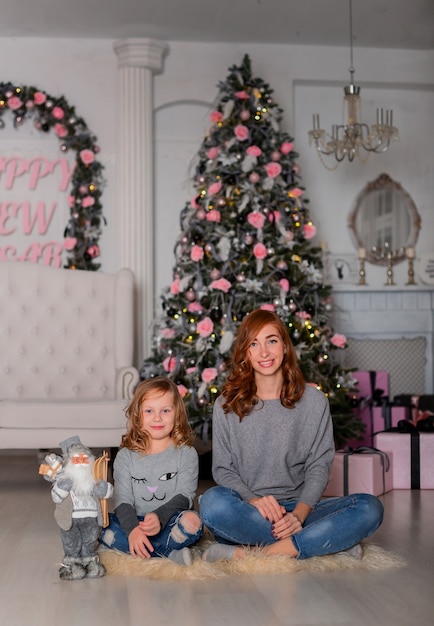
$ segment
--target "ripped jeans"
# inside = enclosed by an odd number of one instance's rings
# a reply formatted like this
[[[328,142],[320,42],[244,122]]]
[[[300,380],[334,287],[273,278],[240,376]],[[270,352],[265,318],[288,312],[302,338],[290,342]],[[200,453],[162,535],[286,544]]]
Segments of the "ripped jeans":
[[[383,506],[378,498],[369,494],[359,493],[340,497],[324,499],[318,502],[306,519],[301,531],[290,537],[298,553],[297,559],[302,559],[334,553],[348,549],[372,534],[382,524],[383,514]],[[277,539],[272,535],[272,524],[262,516],[256,508],[243,500],[236,491],[217,485],[207,490],[199,499],[200,515],[203,522],[214,535],[218,542],[228,544],[262,546],[276,543]],[[289,501],[280,502],[288,512],[292,512],[298,501],[294,499]]]
[[[185,511],[173,515],[168,524],[156,535],[148,538],[155,550],[149,554],[152,557],[167,557],[174,550],[178,550],[191,545],[198,541],[202,534],[202,527],[195,533],[188,532],[183,526],[181,517]],[[109,525],[103,529],[99,540],[101,544],[109,548],[121,551],[130,554],[128,538],[125,532],[122,528],[116,515],[109,512]],[[138,521],[143,521],[143,516],[138,516]]]

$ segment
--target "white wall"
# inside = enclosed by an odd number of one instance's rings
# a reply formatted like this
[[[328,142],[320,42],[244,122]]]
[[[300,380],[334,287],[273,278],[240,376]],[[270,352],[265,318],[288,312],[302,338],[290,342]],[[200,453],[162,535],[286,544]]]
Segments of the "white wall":
[[[355,49],[356,82],[362,85],[362,112],[368,123],[375,118],[375,106],[393,107],[401,141],[383,155],[372,155],[367,164],[343,164],[334,172],[327,172],[319,162],[314,149],[308,145],[307,131],[310,127],[313,113],[319,113],[326,128],[336,121],[342,110],[342,86],[348,82],[349,53],[347,49],[255,44],[244,45],[171,42],[162,73],[155,77],[156,171],[155,241],[157,300],[159,291],[171,281],[174,243],[179,230],[179,214],[191,193],[189,165],[195,155],[207,126],[207,108],[217,96],[217,82],[226,78],[229,66],[240,63],[245,53],[250,55],[254,75],[262,77],[274,90],[275,99],[284,110],[283,127],[295,137],[306,193],[311,202],[311,210],[318,227],[318,240],[326,240],[331,252],[356,255],[347,228],[347,219],[355,197],[368,181],[384,171],[401,183],[414,199],[422,218],[422,230],[417,246],[417,254],[433,250],[432,234],[434,230],[433,186],[434,152],[432,139],[433,127],[434,52]],[[102,266],[105,271],[116,270],[116,221],[123,218],[116,215],[116,174],[117,160],[116,137],[116,83],[117,63],[112,41],[23,39],[2,39],[2,58],[7,61],[7,73],[0,80],[37,86],[52,95],[63,94],[97,136],[101,147],[99,157],[105,166],[107,185],[103,195],[104,212],[108,222],[101,240]],[[386,270],[367,265],[367,277],[370,285],[383,285]],[[396,267],[396,281],[403,285],[406,279],[405,264]]]
[[[89,128],[97,137],[101,151],[97,157],[105,167],[104,174],[107,184],[102,197],[103,210],[108,223],[100,240],[102,254],[100,260],[104,270],[110,272],[116,270],[115,234],[116,230],[115,178],[116,158],[116,120],[115,116],[116,98],[115,88],[116,82],[117,61],[110,41],[100,41],[61,39],[48,40],[33,38],[2,38],[1,43],[3,64],[0,82],[12,82],[17,85],[35,86],[54,97],[64,95],[69,104],[75,106],[77,115],[83,117]],[[69,208],[65,206],[64,228],[69,216]],[[14,188],[20,198],[19,183]],[[0,155],[2,151],[1,134],[0,129]],[[24,132],[20,128],[16,133]]]
[[[349,51],[344,48],[328,48],[293,46],[209,44],[172,42],[165,63],[164,72],[155,78],[156,130],[156,222],[158,247],[156,251],[157,293],[170,282],[173,263],[172,249],[179,230],[177,218],[191,192],[188,165],[196,153],[207,125],[206,108],[186,101],[213,102],[218,92],[216,84],[227,76],[229,66],[241,63],[244,53],[250,54],[253,75],[262,77],[274,90],[275,99],[284,110],[283,126],[294,138],[311,212],[318,229],[318,241],[325,240],[331,253],[357,257],[346,222],[356,197],[365,185],[383,172],[387,173],[407,190],[415,202],[422,219],[422,228],[416,248],[418,256],[425,252],[433,252],[434,210],[432,205],[434,157],[432,138],[434,134],[434,52],[387,50],[355,50],[356,83],[362,86],[362,117],[368,123],[375,123],[376,106],[394,109],[394,120],[400,131],[400,140],[383,155],[371,155],[366,163],[343,163],[333,172],[327,171],[321,164],[313,147],[309,147],[307,131],[311,128],[313,113],[320,113],[322,124],[326,129],[342,120],[343,86],[349,82]],[[370,286],[382,286],[386,278],[386,268],[366,265],[367,279]],[[407,268],[404,262],[395,267],[395,282],[402,287],[407,279]]]

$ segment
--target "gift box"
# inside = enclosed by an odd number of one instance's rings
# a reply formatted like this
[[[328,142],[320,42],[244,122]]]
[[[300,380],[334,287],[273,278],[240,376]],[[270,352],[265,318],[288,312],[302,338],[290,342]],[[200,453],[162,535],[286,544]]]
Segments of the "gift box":
[[[394,404],[404,406],[417,407],[421,410],[429,410],[434,412],[434,395],[412,395],[402,394],[394,396]]]
[[[407,409],[409,415],[405,419],[409,420],[416,426],[421,421],[434,416],[434,395],[399,395],[394,397],[394,405],[398,405]]]
[[[352,376],[358,381],[358,391],[354,395],[356,400],[359,404],[356,410],[359,418],[365,424],[366,428],[361,440],[352,440],[347,442],[348,446],[355,448],[362,446],[373,446],[373,434],[378,430],[384,430],[385,426],[384,421],[379,429],[374,429],[373,412],[373,408],[376,404],[381,406],[382,402],[388,399],[389,389],[389,372],[384,370],[371,371],[363,370],[352,372]]]
[[[358,381],[358,397],[363,397],[370,398],[373,402],[380,400],[382,396],[389,396],[389,372],[384,370],[375,370],[371,371],[365,370],[352,372],[352,376]]]
[[[434,489],[434,433],[423,433],[415,430],[408,433],[390,431],[378,433],[374,438],[374,445],[389,455],[393,455],[392,476],[393,489]]]
[[[378,496],[392,489],[392,455],[373,448],[360,447],[350,451],[337,451],[335,454],[328,484],[323,494],[325,496],[340,496],[355,493],[367,493]]]
[[[400,420],[411,420],[411,412],[409,406],[397,406],[386,403],[381,406],[375,406],[372,408],[373,416],[373,433],[374,435],[385,430],[387,430],[393,427],[397,427]]]

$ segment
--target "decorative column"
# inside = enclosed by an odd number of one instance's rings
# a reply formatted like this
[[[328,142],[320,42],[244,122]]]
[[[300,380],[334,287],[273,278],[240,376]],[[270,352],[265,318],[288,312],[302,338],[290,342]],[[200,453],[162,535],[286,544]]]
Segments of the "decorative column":
[[[162,71],[164,55],[168,47],[164,42],[147,39],[127,39],[113,43],[118,60],[117,159],[117,217],[116,221],[117,241],[117,263],[119,268],[126,267],[133,271],[136,279],[136,309],[135,313],[136,361],[139,366],[145,356],[149,354],[151,341],[150,328],[154,313],[154,147],[153,126],[154,122],[153,75]]]

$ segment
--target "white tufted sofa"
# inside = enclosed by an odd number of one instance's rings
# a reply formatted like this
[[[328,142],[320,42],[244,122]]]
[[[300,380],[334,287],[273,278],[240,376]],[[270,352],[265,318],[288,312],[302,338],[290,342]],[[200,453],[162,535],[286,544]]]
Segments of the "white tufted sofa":
[[[124,410],[139,379],[137,369],[132,365],[134,348],[133,319],[134,281],[131,270],[123,269],[116,274],[59,269],[25,262],[0,262],[0,448],[24,448],[33,449],[58,447],[59,442],[72,435],[79,435],[85,445],[100,447],[118,447],[126,426]]]

